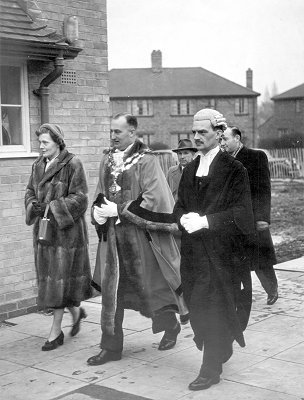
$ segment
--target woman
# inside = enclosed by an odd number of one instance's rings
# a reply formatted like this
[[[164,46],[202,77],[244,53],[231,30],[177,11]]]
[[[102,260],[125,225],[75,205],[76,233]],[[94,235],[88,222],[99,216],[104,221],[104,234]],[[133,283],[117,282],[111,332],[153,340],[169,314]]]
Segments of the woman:
[[[73,319],[73,326],[70,333],[73,337],[79,332],[81,319],[87,317],[84,309],[80,307],[80,302],[91,297],[91,275],[88,252],[88,238],[85,214],[88,205],[86,177],[81,161],[65,149],[64,135],[62,130],[58,125],[50,124],[43,124],[36,133],[39,141],[42,154],[34,163],[25,196],[26,218],[26,223],[30,225],[34,224],[33,233],[35,258],[38,286],[38,309],[53,309],[53,323],[47,340],[42,347],[43,351],[52,350],[63,344],[64,335],[61,329],[62,320],[65,306],[71,312]],[[45,213],[46,208],[48,208],[47,216],[51,230],[51,238],[49,243],[39,243],[38,236],[39,224]]]

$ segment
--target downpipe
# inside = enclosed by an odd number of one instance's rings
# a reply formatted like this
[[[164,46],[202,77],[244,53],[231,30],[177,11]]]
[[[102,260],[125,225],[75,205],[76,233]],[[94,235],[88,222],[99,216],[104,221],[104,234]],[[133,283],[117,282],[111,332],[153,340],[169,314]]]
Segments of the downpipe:
[[[54,70],[52,71],[42,80],[38,89],[33,90],[33,92],[36,96],[40,97],[41,115],[41,124],[48,123],[49,121],[49,85],[54,82],[57,78],[61,76],[63,72],[64,64],[63,52],[61,51],[54,61]]]

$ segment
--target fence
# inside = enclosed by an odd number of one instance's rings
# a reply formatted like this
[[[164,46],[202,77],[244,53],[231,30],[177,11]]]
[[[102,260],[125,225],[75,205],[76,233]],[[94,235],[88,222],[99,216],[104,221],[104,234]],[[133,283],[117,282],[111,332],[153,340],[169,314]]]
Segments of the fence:
[[[304,148],[283,148],[281,149],[269,149],[270,157],[268,155],[271,178],[304,178]]]

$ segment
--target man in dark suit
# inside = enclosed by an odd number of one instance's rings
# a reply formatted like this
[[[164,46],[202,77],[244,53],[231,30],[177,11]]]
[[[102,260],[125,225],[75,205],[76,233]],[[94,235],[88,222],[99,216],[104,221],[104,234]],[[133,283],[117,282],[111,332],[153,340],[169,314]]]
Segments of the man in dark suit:
[[[241,131],[235,127],[228,127],[224,132],[221,138],[221,145],[226,151],[242,163],[247,170],[249,177],[256,233],[256,241],[255,245],[250,247],[252,259],[252,268],[256,273],[264,289],[268,296],[267,301],[267,305],[272,305],[278,300],[278,285],[276,275],[273,266],[276,262],[276,258],[273,244],[269,228],[270,222],[271,200],[271,182],[267,156],[263,151],[250,149],[244,146],[241,141]]]
[[[189,386],[189,390],[203,390],[219,382],[223,364],[230,358],[233,352],[232,344],[235,339],[241,347],[245,346],[243,332],[248,321],[251,299],[251,287],[250,270],[247,264],[241,262],[244,256],[243,239],[254,231],[249,181],[246,170],[241,164],[225,152],[220,151],[218,140],[226,126],[225,118],[218,111],[210,109],[204,109],[195,114],[192,129],[196,146],[198,150],[198,156],[184,168],[178,191],[178,199],[174,208],[174,215],[182,232],[181,247],[181,272],[183,292],[190,314],[190,321],[194,334],[194,340],[198,349],[203,351],[203,360],[198,377]]]
[[[178,144],[178,148],[171,150],[177,154],[179,164],[173,166],[169,168],[167,175],[167,180],[175,201],[177,200],[178,190],[179,183],[181,178],[182,172],[184,168],[188,163],[192,161],[197,150],[193,145],[192,141],[189,139],[181,139]]]

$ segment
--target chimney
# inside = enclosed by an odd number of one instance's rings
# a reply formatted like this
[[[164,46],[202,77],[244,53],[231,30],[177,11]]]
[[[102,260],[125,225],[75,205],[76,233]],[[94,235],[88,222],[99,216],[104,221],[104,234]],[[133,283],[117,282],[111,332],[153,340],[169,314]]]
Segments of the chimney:
[[[153,50],[151,54],[152,70],[154,72],[162,72],[162,54],[160,50]]]
[[[247,88],[252,90],[253,86],[253,71],[249,68],[246,72],[246,86]]]

